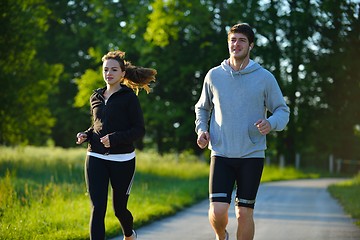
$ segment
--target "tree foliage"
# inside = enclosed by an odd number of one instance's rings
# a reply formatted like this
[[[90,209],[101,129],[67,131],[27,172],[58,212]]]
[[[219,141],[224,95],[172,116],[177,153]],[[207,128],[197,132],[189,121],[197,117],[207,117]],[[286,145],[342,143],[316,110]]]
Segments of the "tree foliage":
[[[48,28],[47,20],[51,12],[44,4],[43,0],[24,1],[16,0],[14,1],[2,1],[0,18],[1,26],[0,49],[1,53],[0,66],[0,82],[1,92],[0,99],[1,103],[0,112],[0,143],[11,145],[24,143],[28,143],[40,145],[46,142],[53,126],[56,120],[52,115],[48,105],[49,95],[55,88],[62,69],[61,64],[49,64],[38,59],[38,47],[44,39],[44,33]]]
[[[356,60],[360,52],[359,2],[344,0],[326,0],[270,0],[266,1],[240,0],[223,1],[217,0],[186,1],[172,0],[101,0],[84,1],[37,0],[22,2],[17,0],[11,3],[7,1],[1,4],[1,24],[5,27],[1,29],[1,83],[2,89],[0,115],[3,120],[0,124],[0,143],[16,144],[21,141],[33,144],[43,142],[47,138],[53,139],[57,145],[68,147],[73,145],[76,132],[87,128],[90,123],[88,107],[88,99],[93,90],[104,85],[101,75],[101,58],[107,51],[118,49],[125,51],[127,59],[135,65],[155,68],[159,72],[151,94],[141,92],[139,96],[145,116],[147,133],[143,145],[157,148],[159,152],[190,150],[200,152],[195,144],[194,121],[194,106],[200,94],[203,79],[207,71],[228,57],[227,42],[227,30],[237,22],[247,22],[254,27],[256,35],[256,46],[252,51],[251,57],[275,74],[291,111],[291,117],[286,131],[268,137],[272,155],[285,154],[287,159],[294,161],[296,152],[310,154],[334,154],[339,157],[360,158],[359,142],[360,128],[360,111],[357,106],[360,94],[360,71]]]
[[[359,61],[356,60],[360,53],[360,34],[359,3],[353,3],[343,0],[337,0],[335,5],[333,1],[325,0],[319,2],[319,8],[322,14],[318,15],[316,27],[318,36],[317,43],[318,50],[316,55],[313,56],[312,64],[308,66],[316,80],[316,89],[318,93],[315,98],[317,108],[319,112],[318,117],[314,119],[315,124],[313,133],[311,136],[316,149],[327,152],[333,153],[337,156],[344,158],[360,158],[360,152],[357,150],[360,143],[359,138],[355,133],[355,129],[359,126],[360,120],[360,111],[358,105],[360,98],[360,80]],[[326,141],[318,141],[319,136],[332,140]]]

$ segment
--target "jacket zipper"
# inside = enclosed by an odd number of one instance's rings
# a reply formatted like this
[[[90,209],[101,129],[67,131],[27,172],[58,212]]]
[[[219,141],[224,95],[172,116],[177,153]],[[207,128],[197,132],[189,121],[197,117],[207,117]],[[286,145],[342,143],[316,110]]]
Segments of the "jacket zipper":
[[[105,107],[104,105],[104,119],[103,123],[105,123],[107,120],[107,103],[105,99],[102,94],[98,93],[101,99],[104,103]],[[104,155],[109,155],[110,153],[109,154],[109,149],[104,147],[105,150]],[[108,132],[106,128],[105,130],[103,127],[104,132],[106,133]],[[103,126],[104,128],[104,125]]]

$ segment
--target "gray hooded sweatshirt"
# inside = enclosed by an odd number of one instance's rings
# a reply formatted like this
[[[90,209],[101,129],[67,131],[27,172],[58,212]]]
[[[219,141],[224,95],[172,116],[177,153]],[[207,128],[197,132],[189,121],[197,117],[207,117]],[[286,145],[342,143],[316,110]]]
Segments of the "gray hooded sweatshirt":
[[[284,129],[289,119],[289,109],[284,100],[282,93],[276,80],[272,74],[257,63],[251,61],[245,69],[238,71],[234,71],[228,63],[228,60],[224,60],[221,65],[210,69],[205,78],[201,95],[195,107],[196,120],[195,121],[195,130],[197,134],[207,131],[210,133],[210,139],[209,148],[212,156],[219,156],[231,158],[264,158],[266,147],[266,137],[261,135],[254,123],[261,119],[267,119],[269,122],[273,131],[280,131]],[[272,112],[271,116],[267,118],[267,111]]]

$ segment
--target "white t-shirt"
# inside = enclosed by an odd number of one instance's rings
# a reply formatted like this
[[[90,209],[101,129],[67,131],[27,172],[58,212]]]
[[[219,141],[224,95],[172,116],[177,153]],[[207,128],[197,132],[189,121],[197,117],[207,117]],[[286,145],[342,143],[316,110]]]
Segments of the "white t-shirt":
[[[128,161],[136,157],[135,151],[132,151],[134,152],[123,154],[110,154],[106,155],[92,152],[87,152],[87,155],[90,156],[91,156],[106,160],[120,162]]]

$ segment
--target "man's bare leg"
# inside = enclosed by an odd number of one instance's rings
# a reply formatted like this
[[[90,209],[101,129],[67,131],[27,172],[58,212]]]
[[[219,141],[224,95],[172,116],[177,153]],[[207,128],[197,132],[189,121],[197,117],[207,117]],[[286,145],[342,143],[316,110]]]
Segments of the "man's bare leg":
[[[252,208],[240,207],[236,206],[235,209],[237,219],[238,223],[237,234],[237,240],[253,240],[255,231],[255,226],[253,218],[253,210]]]
[[[209,215],[209,221],[216,235],[216,238],[220,240],[224,240],[225,238],[225,233],[226,227],[228,223],[228,214],[229,206],[231,206],[227,203],[217,202],[212,202],[211,204],[210,202]]]

